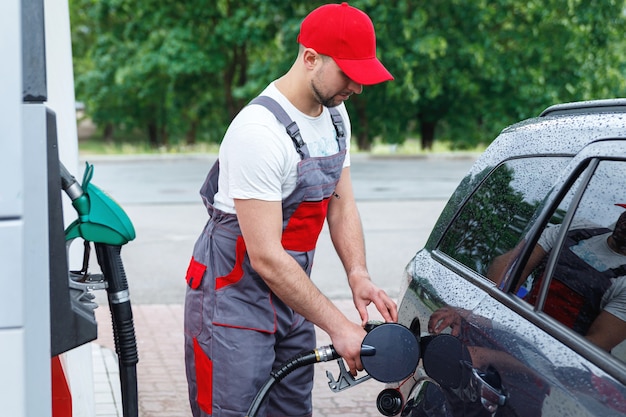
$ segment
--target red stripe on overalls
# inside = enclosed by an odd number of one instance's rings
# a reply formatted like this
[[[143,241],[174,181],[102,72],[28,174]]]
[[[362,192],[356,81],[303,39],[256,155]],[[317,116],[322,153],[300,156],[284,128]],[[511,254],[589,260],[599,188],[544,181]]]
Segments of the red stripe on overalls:
[[[557,279],[553,278],[551,282],[546,300],[544,304],[544,312],[568,327],[573,328],[585,302],[584,298]],[[543,277],[535,284],[528,296],[527,301],[534,305],[536,304],[538,297]]]
[[[317,241],[323,227],[324,221],[328,210],[329,198],[325,198],[324,200],[316,202],[302,202],[291,216],[282,236],[282,246],[287,250],[302,252],[307,252],[315,249]]]
[[[196,338],[193,338],[193,342],[194,358],[196,371],[197,403],[204,412],[208,414],[212,414],[213,369],[213,365],[211,359],[207,357]]]
[[[235,265],[230,273],[224,276],[216,278],[215,289],[218,290],[224,287],[235,283],[239,281],[243,276],[244,272],[242,266],[246,251],[245,243],[242,236],[238,236],[236,244],[236,254]]]
[[[281,243],[286,250],[301,252],[307,252],[314,249],[325,220],[330,198],[325,199],[317,202],[302,202],[298,207],[291,217],[283,233]],[[239,281],[243,276],[244,272],[242,266],[246,251],[246,246],[242,236],[238,236],[236,244],[236,257],[234,266],[232,270],[229,274],[216,278],[215,289],[218,290]]]

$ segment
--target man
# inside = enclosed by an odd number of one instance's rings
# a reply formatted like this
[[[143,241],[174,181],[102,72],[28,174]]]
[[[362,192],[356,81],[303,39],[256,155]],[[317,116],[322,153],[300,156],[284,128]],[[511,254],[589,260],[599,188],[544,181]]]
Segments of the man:
[[[571,227],[566,236],[563,248],[555,269],[543,310],[548,314],[574,330],[605,350],[609,351],[626,338],[626,211],[619,216],[613,230],[586,222]],[[558,238],[560,226],[545,229],[535,246],[521,276],[527,277],[544,262]],[[514,249],[494,259],[487,276],[498,284],[518,250]],[[543,278],[543,271],[533,284],[530,291],[525,297],[532,305],[536,303]],[[623,203],[616,206],[626,207]]]
[[[362,326],[368,320],[367,305],[373,303],[386,321],[397,321],[397,305],[372,282],[366,267],[362,229],[352,190],[349,166],[350,123],[343,102],[353,94],[360,94],[364,86],[394,79],[376,57],[376,41],[372,21],[361,11],[343,3],[318,7],[303,20],[298,38],[299,53],[291,69],[262,92],[261,96],[273,99],[253,103],[242,110],[226,132],[216,165],[211,169],[201,193],[211,217],[196,244],[187,275],[188,284],[185,311],[186,363],[191,406],[194,416],[243,416],[271,370],[297,354],[315,348],[314,324],[328,333],[334,346],[353,374],[362,369],[360,348],[365,332]],[[309,280],[315,246],[325,218],[328,222],[331,238],[346,271],[354,302],[362,320],[361,326],[351,322]],[[273,388],[265,411],[267,415],[294,416],[311,416],[312,367],[301,367]]]

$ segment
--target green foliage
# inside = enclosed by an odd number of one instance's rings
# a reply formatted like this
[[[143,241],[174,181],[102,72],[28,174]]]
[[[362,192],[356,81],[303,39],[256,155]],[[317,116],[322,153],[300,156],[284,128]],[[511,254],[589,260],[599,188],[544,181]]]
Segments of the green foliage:
[[[609,97],[624,95],[624,1],[588,2],[569,0],[532,0],[521,2],[514,0],[471,1],[445,0],[430,2],[399,0],[391,7],[382,2],[364,1],[358,3],[374,17],[379,37],[380,56],[396,77],[396,81],[387,85],[384,90],[368,96],[373,118],[386,119],[401,127],[395,129],[400,141],[409,133],[405,129],[416,128],[420,132],[424,146],[429,148],[436,128],[461,148],[490,140],[504,127],[512,122],[538,114],[544,108],[557,102]],[[413,127],[407,120],[417,122]],[[391,100],[395,105],[386,105]]]
[[[424,148],[430,148],[436,137],[447,139],[459,150],[490,142],[503,127],[520,119],[532,116],[555,102],[626,96],[625,25],[624,0],[589,2],[581,0],[442,0],[434,1],[398,0],[392,3],[369,0],[355,0],[350,3],[371,15],[377,32],[378,56],[395,77],[393,82],[365,88],[365,93],[348,101],[355,136],[361,149],[367,149],[376,137],[390,143],[401,143],[409,136],[420,136]],[[70,0],[77,98],[86,102],[89,114],[99,126],[115,127],[116,131],[145,131],[152,146],[200,140],[218,142],[231,119],[243,105],[289,68],[297,52],[295,41],[302,17],[323,2],[268,0],[189,0],[182,2],[159,0]]]
[[[146,129],[152,146],[160,146],[184,136],[188,142],[194,142],[196,137],[218,142],[228,122],[247,101],[272,79],[272,62],[267,59],[268,45],[276,42],[278,28],[292,12],[279,1],[216,1],[197,0],[182,2],[154,0],[70,0],[75,58],[77,97],[86,102],[90,115],[100,125],[110,124],[125,130]],[[254,75],[254,81],[249,81],[250,75]]]

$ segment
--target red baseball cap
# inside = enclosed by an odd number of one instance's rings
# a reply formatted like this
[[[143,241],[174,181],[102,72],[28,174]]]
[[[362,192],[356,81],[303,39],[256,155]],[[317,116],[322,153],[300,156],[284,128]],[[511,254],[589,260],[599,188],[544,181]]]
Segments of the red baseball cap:
[[[313,49],[320,54],[330,56],[347,76],[355,82],[364,85],[371,85],[395,79],[376,57],[376,39],[373,24],[369,17],[362,11],[344,2],[340,4],[329,4],[321,6],[311,12],[302,22],[297,41],[305,47]]]

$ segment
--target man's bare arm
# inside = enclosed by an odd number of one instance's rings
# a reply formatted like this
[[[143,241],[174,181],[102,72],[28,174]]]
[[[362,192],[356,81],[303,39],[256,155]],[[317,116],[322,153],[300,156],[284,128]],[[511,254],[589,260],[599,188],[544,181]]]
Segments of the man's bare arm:
[[[344,168],[334,196],[329,203],[328,221],[331,238],[335,248],[347,274],[349,284],[352,290],[354,303],[361,317],[363,325],[368,319],[367,306],[372,302],[387,322],[397,322],[397,307],[395,302],[381,289],[372,282],[366,264],[365,246],[361,221],[353,193],[349,168]]]
[[[360,353],[360,346],[365,335],[365,331],[359,325],[348,320],[328,298],[324,296],[311,281],[302,268],[284,249],[281,244],[282,230],[282,202],[271,202],[251,199],[247,200],[236,199],[235,204],[237,215],[252,267],[262,277],[269,287],[280,299],[297,312],[329,334],[337,351],[345,360],[351,371],[361,370]]]
[[[520,253],[523,242],[509,251],[495,258],[492,262],[487,273],[487,277],[494,282],[499,285],[504,277],[505,272],[512,266],[513,259]],[[517,291],[534,269],[538,267],[541,262],[548,254],[539,244],[536,244],[522,273],[522,277],[515,290]]]
[[[604,350],[609,351],[624,340],[626,339],[626,322],[625,322],[607,311],[603,310],[594,321],[591,326],[585,337],[593,343]]]

